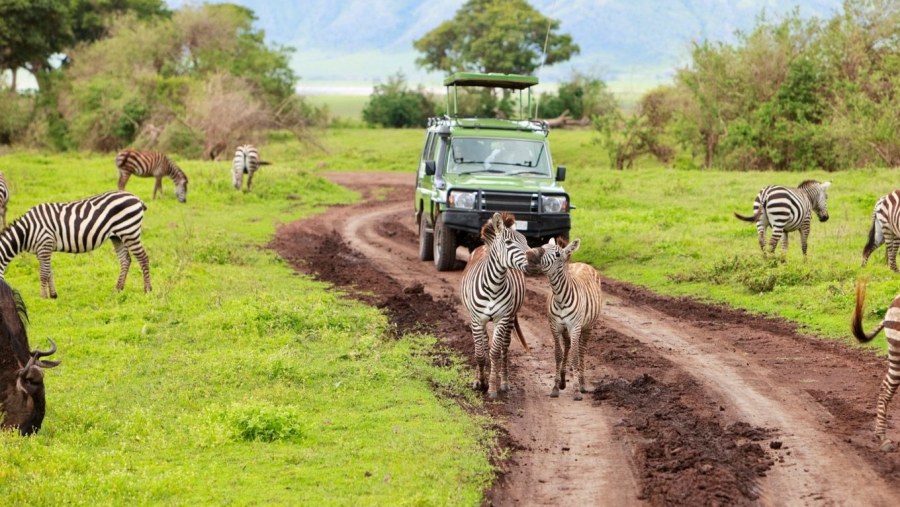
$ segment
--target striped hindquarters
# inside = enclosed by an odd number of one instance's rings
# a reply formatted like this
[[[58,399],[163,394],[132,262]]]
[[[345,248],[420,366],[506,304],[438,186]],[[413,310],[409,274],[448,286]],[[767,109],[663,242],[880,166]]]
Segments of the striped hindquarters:
[[[246,174],[254,172],[258,170],[260,163],[258,150],[252,145],[242,145],[237,148],[233,160],[233,172]]]
[[[149,151],[142,151],[126,149],[119,152],[115,159],[115,163],[120,172],[125,172],[135,176],[143,177],[160,176],[169,175],[174,165],[165,155],[159,152]]]
[[[896,236],[900,236],[900,190],[896,190],[879,199],[874,209],[874,216],[880,223],[883,230],[888,230]]]
[[[799,229],[803,223],[809,219],[812,207],[810,202],[802,192],[781,186],[768,186],[761,190],[754,203],[754,216],[758,213],[764,213],[769,224],[774,228],[792,231]]]
[[[0,230],[6,227],[6,215],[9,198],[9,190],[7,182],[4,175],[0,172]]]

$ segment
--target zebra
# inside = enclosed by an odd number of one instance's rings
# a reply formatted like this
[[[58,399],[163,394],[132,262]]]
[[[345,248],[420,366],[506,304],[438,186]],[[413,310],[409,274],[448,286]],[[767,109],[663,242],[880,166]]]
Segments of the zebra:
[[[814,180],[805,180],[795,189],[778,186],[765,186],[757,195],[754,201],[754,216],[744,216],[735,212],[734,216],[742,221],[756,222],[760,248],[765,254],[765,231],[769,225],[772,229],[770,244],[770,253],[774,253],[776,247],[783,233],[784,239],[781,250],[786,253],[788,246],[788,232],[800,230],[802,254],[806,257],[807,249],[807,239],[810,231],[811,211],[815,211],[821,222],[826,222],[828,218],[826,189],[830,186],[830,182],[821,183]]]
[[[6,217],[9,198],[9,191],[8,184],[2,172],[0,172],[0,231],[6,227]]]
[[[152,199],[156,199],[158,193],[162,196],[162,176],[168,176],[173,179],[175,186],[175,195],[179,202],[184,203],[186,198],[188,179],[185,173],[165,155],[159,152],[145,151],[139,151],[131,149],[126,149],[121,151],[116,155],[115,162],[119,172],[118,190],[123,192],[130,176],[155,177],[155,185]]]
[[[122,291],[131,261],[129,253],[137,259],[142,270],[145,292],[151,291],[149,267],[149,258],[141,243],[142,222],[146,206],[139,198],[127,192],[111,191],[76,201],[57,203],[45,203],[34,206],[0,233],[0,278],[5,274],[6,268],[15,256],[24,251],[32,252],[37,256],[40,266],[41,297],[57,298],[50,262],[52,252],[82,253],[97,249],[108,237],[112,242],[119,259],[121,269],[116,288]]]
[[[875,436],[881,441],[881,450],[887,452],[893,451],[894,446],[891,440],[886,438],[887,414],[887,408],[900,383],[900,295],[895,297],[878,327],[868,334],[864,331],[862,323],[866,290],[866,281],[858,281],[856,287],[856,301],[851,321],[851,329],[853,336],[861,343],[869,342],[884,329],[888,346],[888,370],[882,382],[877,404],[875,431]]]
[[[900,247],[900,190],[896,190],[878,199],[873,210],[872,221],[867,241],[862,254],[862,266],[865,266],[871,253],[881,245],[887,242],[887,259],[890,269],[895,272],[899,272],[896,261],[897,252]]]
[[[570,347],[573,349],[572,368],[576,376],[577,386],[574,395],[574,400],[582,400],[582,393],[587,392],[584,379],[584,349],[594,325],[598,323],[603,303],[601,281],[599,274],[594,268],[584,263],[570,263],[571,255],[580,248],[580,239],[576,239],[569,243],[563,238],[549,240],[547,244],[529,251],[526,256],[529,262],[547,276],[552,290],[552,296],[548,298],[548,315],[554,342],[556,366],[554,386],[550,394],[554,398],[559,396],[559,390],[566,387],[566,364]]]
[[[481,235],[484,245],[474,251],[463,272],[460,287],[460,299],[470,315],[470,323],[474,341],[477,370],[473,388],[478,390],[487,388],[488,397],[495,400],[498,395],[498,376],[501,391],[508,391],[508,352],[511,333],[514,327],[522,346],[528,349],[517,322],[517,312],[524,301],[525,293],[524,271],[527,267],[526,252],[528,248],[525,237],[514,228],[515,216],[508,213],[496,213],[482,228]],[[487,384],[484,373],[488,344],[490,349],[490,361]],[[493,338],[488,342],[486,329],[487,323],[493,321]]]
[[[258,150],[252,145],[242,145],[237,148],[234,156],[232,168],[233,180],[233,185],[236,190],[240,190],[242,185],[244,173],[248,175],[247,186],[247,192],[251,190],[253,176],[261,165],[267,165],[270,163],[260,160]]]

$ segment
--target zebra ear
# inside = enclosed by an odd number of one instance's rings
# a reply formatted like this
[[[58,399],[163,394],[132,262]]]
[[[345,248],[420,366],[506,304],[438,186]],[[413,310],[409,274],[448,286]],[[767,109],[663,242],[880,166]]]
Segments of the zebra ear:
[[[821,184],[822,188],[828,188],[831,184],[831,182],[829,181]]]
[[[498,233],[504,229],[504,225],[502,217],[500,213],[495,213],[491,219],[494,231]]]
[[[576,238],[575,240],[571,241],[568,245],[564,250],[567,256],[571,256],[574,252],[578,250],[580,246],[580,238]]]
[[[555,238],[551,238],[548,243],[548,245],[552,246],[556,246],[557,243],[556,242]]]

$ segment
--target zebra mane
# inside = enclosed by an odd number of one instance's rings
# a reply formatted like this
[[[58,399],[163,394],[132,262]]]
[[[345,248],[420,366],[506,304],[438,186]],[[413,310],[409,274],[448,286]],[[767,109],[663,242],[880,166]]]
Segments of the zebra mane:
[[[555,237],[555,241],[557,245],[560,249],[563,249],[567,247],[569,243],[567,239],[562,236]]]
[[[818,184],[820,183],[819,181],[810,179],[811,180],[805,180],[801,182],[798,186],[798,188],[803,188],[814,185],[814,184]]]
[[[481,231],[481,238],[485,244],[490,244],[498,231],[493,230],[493,220],[488,220],[482,228]],[[515,216],[512,214],[504,211],[501,215],[501,219],[507,228],[515,226]]]
[[[24,215],[17,217],[11,221],[6,223],[6,225],[1,231],[0,229],[0,234],[11,228],[19,222],[24,216]]]

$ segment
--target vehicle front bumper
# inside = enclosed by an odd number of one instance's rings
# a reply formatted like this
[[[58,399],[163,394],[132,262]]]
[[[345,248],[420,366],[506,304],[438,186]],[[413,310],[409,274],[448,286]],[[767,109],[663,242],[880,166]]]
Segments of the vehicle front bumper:
[[[525,213],[515,213],[516,227],[524,236],[531,238],[547,238],[562,234],[567,235],[570,229],[571,222],[569,213],[548,214]],[[447,210],[443,212],[445,226],[453,229],[460,230],[479,235],[481,228],[493,215],[494,211],[473,211]]]

